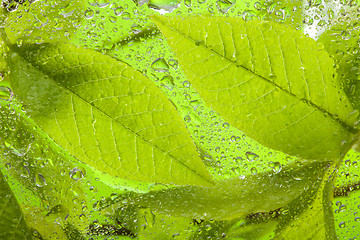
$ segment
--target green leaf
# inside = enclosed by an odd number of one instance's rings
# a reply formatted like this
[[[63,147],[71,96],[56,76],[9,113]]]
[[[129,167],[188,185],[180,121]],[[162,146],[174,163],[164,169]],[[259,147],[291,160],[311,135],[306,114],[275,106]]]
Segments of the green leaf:
[[[57,143],[80,160],[108,174],[122,178],[143,181],[180,184],[211,185],[212,181],[206,168],[199,157],[194,144],[174,107],[160,90],[148,79],[127,65],[110,57],[97,52],[65,44],[56,46],[50,44],[25,48],[14,48],[18,53],[9,53],[10,79],[15,94],[24,104],[29,114],[46,133]]]
[[[26,43],[58,42],[62,42],[67,40],[73,36],[79,26],[84,13],[85,6],[88,4],[83,0],[51,0],[49,1],[35,1],[32,3],[28,3],[31,1],[26,1],[22,4],[17,4],[14,10],[10,12],[5,22],[5,31],[7,36],[11,43],[19,45]]]
[[[322,240],[333,239],[337,239],[334,224],[334,219],[332,206],[333,190],[333,174],[337,172],[333,170],[337,168],[334,163],[325,173],[320,184],[316,184],[288,206],[288,208],[283,211],[287,213],[283,215],[282,223],[275,238],[276,240],[283,239],[300,239],[298,240],[307,239],[317,239]]]
[[[220,114],[225,120],[264,145],[305,159],[329,160],[337,160],[347,152],[356,132],[354,125],[357,119],[358,111],[354,111],[348,99],[336,79],[332,60],[326,52],[318,47],[315,41],[292,29],[277,23],[262,21],[244,21],[238,18],[203,17],[199,16],[186,18],[153,16],[152,18],[163,34],[176,55],[182,68],[192,84],[210,107]]]
[[[15,197],[11,191],[9,187],[4,178],[3,174],[0,171],[0,232],[0,238],[9,240],[26,239],[32,239],[32,234],[26,223],[23,215]]]
[[[338,79],[350,101],[355,109],[360,110],[360,103],[359,99],[360,95],[360,73],[359,69],[360,61],[360,49],[358,41],[359,41],[360,27],[359,20],[356,14],[347,14],[346,17],[340,19],[326,31],[321,35],[318,41],[324,44],[325,51],[328,51],[337,66]],[[350,18],[354,21],[349,21]]]
[[[183,217],[190,217],[195,219],[214,220],[229,220],[245,216],[251,213],[258,212],[266,212],[274,210],[284,206],[291,202],[307,189],[321,177],[327,163],[323,161],[321,162],[313,162],[301,167],[295,164],[283,169],[280,173],[266,172],[256,175],[252,175],[242,178],[238,178],[219,181],[215,187],[210,188],[194,186],[180,187],[166,189],[159,191],[154,191],[144,194],[130,195],[127,202],[136,206],[149,208],[153,211],[168,214],[172,216]]]

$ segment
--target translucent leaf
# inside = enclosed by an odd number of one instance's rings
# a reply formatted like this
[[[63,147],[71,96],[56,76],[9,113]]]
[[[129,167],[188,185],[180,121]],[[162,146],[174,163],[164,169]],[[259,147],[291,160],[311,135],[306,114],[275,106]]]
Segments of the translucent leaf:
[[[341,158],[348,150],[356,131],[354,126],[359,112],[353,110],[351,104],[336,79],[332,60],[326,52],[317,46],[315,41],[288,27],[275,23],[263,21],[244,21],[238,18],[202,17],[198,16],[183,19],[176,17],[154,17],[153,18],[175,53],[182,68],[192,84],[207,103],[211,107],[221,115],[225,120],[266,146],[307,159],[334,160]]]
[[[0,171],[0,232],[0,239],[32,239],[32,235],[26,223],[23,215],[15,197],[11,191],[9,187],[4,178],[3,174]]]
[[[334,172],[334,165],[332,165],[325,173],[320,184],[316,184],[297,199],[285,210],[286,214],[284,214],[281,225],[275,238],[276,240],[281,239],[304,239],[304,235],[308,239],[317,239],[321,240],[330,239],[337,239],[334,226],[334,217],[332,211],[333,186],[332,181]]]
[[[159,191],[154,191],[140,195],[132,195],[126,202],[142,207],[148,207],[154,211],[180,217],[190,217],[195,219],[214,220],[229,220],[245,216],[251,213],[272,211],[284,206],[291,202],[315,183],[320,179],[327,163],[325,162],[314,162],[301,167],[294,165],[283,169],[280,173],[266,172],[256,175],[247,176],[243,178],[229,179],[218,182],[216,187],[211,188],[194,186],[170,188]]]
[[[323,44],[326,51],[328,51],[337,66],[338,80],[343,87],[345,92],[355,109],[360,110],[360,103],[359,99],[360,95],[360,73],[359,69],[360,61],[360,49],[359,42],[360,26],[358,17],[349,14],[345,17],[340,19],[326,31],[321,35],[318,41]],[[349,19],[355,19],[349,23]]]
[[[85,6],[87,5],[86,1],[80,0],[52,0],[48,1],[25,1],[21,4],[14,5],[14,9],[11,10],[5,22],[5,27],[4,29],[7,36],[11,43],[19,45],[27,43],[35,43],[39,44],[45,42],[62,42],[73,36],[77,28],[79,27]]]
[[[135,180],[165,183],[203,185],[211,185],[211,179],[197,152],[194,144],[174,107],[160,90],[148,79],[127,65],[121,62],[97,52],[65,44],[63,45],[46,45],[27,48],[13,48],[19,53],[9,53],[10,79],[15,95],[22,100],[29,114],[45,132],[59,144],[80,160],[101,171],[117,177]]]

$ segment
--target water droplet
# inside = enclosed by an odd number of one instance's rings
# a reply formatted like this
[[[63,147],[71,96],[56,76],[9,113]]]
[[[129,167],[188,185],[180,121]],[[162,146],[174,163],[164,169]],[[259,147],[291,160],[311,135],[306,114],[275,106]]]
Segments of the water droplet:
[[[251,170],[251,174],[256,175],[257,173],[257,169],[254,167],[252,167]]]
[[[122,19],[126,20],[130,20],[131,18],[131,14],[128,12],[124,12],[121,14],[122,18]]]
[[[84,12],[86,13],[84,14],[86,19],[92,19],[94,16],[94,11],[92,9],[88,9]]]
[[[38,44],[42,44],[43,42],[43,41],[42,37],[38,36],[35,38],[35,43]]]
[[[345,228],[346,226],[345,227],[345,222],[340,222],[339,225],[340,228]]]
[[[4,141],[4,143],[5,147],[9,148],[10,151],[14,154],[21,157],[26,155],[29,151],[31,147],[32,143],[32,142],[28,144],[24,144],[23,146],[15,146],[12,144],[6,141]]]
[[[184,121],[187,122],[191,122],[191,117],[188,115],[184,117]]]
[[[191,0],[184,0],[184,2],[185,6],[189,8],[190,6],[191,8]]]
[[[351,37],[351,33],[350,35],[349,31],[345,30],[341,32],[342,39],[345,40],[349,40]]]
[[[177,0],[169,0],[165,1],[161,0],[149,0],[148,4],[149,8],[151,8],[157,11],[162,14],[166,13],[170,13],[175,9],[179,7],[180,5]]]
[[[174,70],[178,69],[178,61],[173,59],[170,59],[168,62],[171,67],[173,67]]]
[[[116,16],[120,16],[123,12],[124,11],[123,7],[119,7],[115,9],[114,8],[114,13]]]
[[[252,152],[246,152],[245,155],[248,161],[255,161],[259,159],[259,156],[256,154]]]
[[[160,81],[161,82],[161,86],[162,86],[170,90],[173,90],[175,84],[173,79],[172,76],[166,75],[168,76],[164,76]]]
[[[228,129],[230,126],[230,124],[228,123],[223,123],[223,127],[226,129]]]
[[[111,23],[116,23],[117,22],[117,18],[113,16],[109,16],[109,18],[108,18]]]
[[[9,87],[1,86],[0,87],[0,100],[10,100],[12,99],[14,95],[12,91]],[[2,81],[3,77],[3,76],[0,72],[0,82]]]
[[[281,163],[277,162],[275,162],[273,170],[275,173],[279,173],[280,172],[282,168]]]
[[[45,186],[46,184],[46,183],[45,179],[41,173],[40,173],[36,175],[34,181],[35,179],[35,182],[36,186],[41,187]]]
[[[167,72],[169,71],[169,67],[165,60],[163,58],[159,58],[157,59],[153,62],[151,66],[155,71],[162,72]]]
[[[234,0],[218,0],[216,3],[216,5],[219,11],[223,13],[226,13],[231,7],[232,6],[234,5],[236,1]]]
[[[27,178],[30,177],[30,171],[28,167],[27,166],[23,166],[22,170],[21,171],[21,175],[19,176]]]
[[[5,166],[6,169],[10,169],[11,167],[11,163],[6,163]]]
[[[360,217],[355,217],[354,221],[355,219],[355,222],[360,222]]]
[[[71,169],[69,175],[71,176],[69,177],[76,181],[78,181],[82,179],[85,175],[85,170],[77,168],[76,166],[74,169],[73,167],[72,171]]]

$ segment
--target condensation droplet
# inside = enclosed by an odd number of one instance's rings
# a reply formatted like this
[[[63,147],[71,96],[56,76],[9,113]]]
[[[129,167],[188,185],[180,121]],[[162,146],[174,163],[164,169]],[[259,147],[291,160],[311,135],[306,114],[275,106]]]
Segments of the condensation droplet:
[[[345,222],[340,222],[339,225],[340,228],[345,228],[346,227]]]
[[[6,163],[5,166],[6,169],[10,169],[11,167],[11,163]]]
[[[254,167],[252,167],[251,170],[251,174],[256,175],[257,173],[257,169]]]
[[[84,12],[86,13],[84,14],[86,19],[92,19],[94,16],[94,11],[92,9],[88,9]]]
[[[36,186],[41,187],[45,186],[46,185],[46,181],[42,174],[40,173],[36,175],[34,181],[35,179],[35,182]]]
[[[220,12],[225,13],[234,5],[236,1],[234,0],[218,0],[216,3],[216,5],[218,9]]]
[[[78,181],[82,179],[85,175],[85,171],[76,167],[71,170],[70,171],[69,175],[71,176],[69,177],[76,181]]]
[[[43,38],[39,36],[38,35],[35,39],[35,43],[38,44],[42,44],[43,42]]]
[[[152,69],[156,70],[154,71],[163,72],[167,72],[169,71],[169,67],[166,61],[162,58],[159,58],[155,60],[151,65]]]
[[[273,170],[275,173],[279,173],[280,172],[282,168],[281,163],[277,162],[275,162]]]
[[[259,159],[259,156],[256,154],[252,152],[246,152],[245,155],[248,161],[255,161]]]
[[[123,7],[119,7],[114,10],[114,14],[117,16],[120,16],[123,12],[124,11]]]
[[[164,76],[160,81],[161,82],[161,86],[162,86],[170,90],[173,90],[175,84],[173,78],[171,76],[167,75],[168,76]]]

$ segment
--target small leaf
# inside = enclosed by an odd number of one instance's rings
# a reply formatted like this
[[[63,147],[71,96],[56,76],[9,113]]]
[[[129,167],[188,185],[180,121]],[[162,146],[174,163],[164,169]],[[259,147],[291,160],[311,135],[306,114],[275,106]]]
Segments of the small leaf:
[[[317,182],[319,177],[321,177],[327,163],[323,161],[310,163],[300,168],[296,165],[285,168],[279,173],[267,172],[260,174],[247,176],[244,178],[231,179],[219,181],[216,186],[211,188],[194,186],[170,188],[159,191],[154,191],[144,194],[130,196],[127,202],[137,206],[150,208],[153,211],[167,214],[178,217],[188,217],[196,219],[212,220],[229,220],[245,216],[251,213],[260,212],[267,212],[275,210],[288,204],[309,188],[312,184]]]
[[[315,41],[288,27],[275,23],[263,21],[244,21],[238,18],[202,17],[198,16],[186,18],[153,16],[153,19],[164,35],[175,53],[182,68],[192,84],[210,107],[216,111],[228,122],[266,146],[306,159],[329,160],[336,160],[346,153],[356,132],[354,125],[357,119],[358,111],[354,112],[351,104],[335,78],[335,73],[332,60],[326,52],[318,47]]]
[[[65,44],[56,46],[51,44],[26,48],[15,48],[18,53],[9,53],[9,65],[11,70],[10,79],[15,95],[22,100],[30,115],[44,131],[60,145],[80,160],[108,174],[122,178],[143,181],[166,183],[204,185],[211,185],[212,181],[206,168],[199,157],[194,144],[174,107],[160,90],[148,79],[127,65],[110,57],[92,50],[88,50]]]
[[[8,185],[4,179],[3,175],[0,171],[0,232],[0,239],[14,239],[12,240],[20,239],[32,239],[32,234],[26,223],[23,215],[15,197],[11,191]]]

